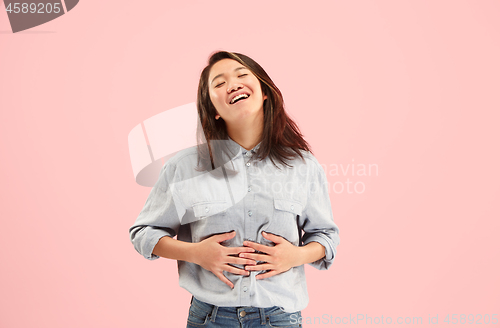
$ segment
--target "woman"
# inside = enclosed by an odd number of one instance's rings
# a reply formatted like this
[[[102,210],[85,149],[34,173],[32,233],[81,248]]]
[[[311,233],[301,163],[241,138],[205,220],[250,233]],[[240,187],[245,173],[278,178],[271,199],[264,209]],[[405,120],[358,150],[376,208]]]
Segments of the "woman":
[[[309,304],[303,264],[307,263],[319,269],[328,269],[331,265],[339,243],[338,228],[334,223],[328,192],[326,176],[321,166],[313,155],[295,123],[286,114],[281,93],[261,66],[244,54],[220,51],[211,55],[207,67],[202,71],[199,84],[197,106],[201,126],[198,131],[199,146],[180,151],[165,163],[159,177],[134,225],[130,229],[130,237],[135,249],[147,259],[154,260],[163,257],[178,260],[179,284],[193,295],[189,312],[188,327],[271,327],[276,326],[301,327],[300,313]]]

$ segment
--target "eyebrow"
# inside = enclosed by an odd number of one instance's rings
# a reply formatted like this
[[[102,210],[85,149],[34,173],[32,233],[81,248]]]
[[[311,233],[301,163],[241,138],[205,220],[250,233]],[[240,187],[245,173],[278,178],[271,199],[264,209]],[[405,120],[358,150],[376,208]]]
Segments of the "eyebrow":
[[[216,75],[213,79],[211,83],[212,85],[215,80],[216,79],[219,77],[223,76],[225,74],[223,73]],[[246,67],[240,66],[242,67],[238,67],[234,69],[235,72],[242,69],[247,69]]]

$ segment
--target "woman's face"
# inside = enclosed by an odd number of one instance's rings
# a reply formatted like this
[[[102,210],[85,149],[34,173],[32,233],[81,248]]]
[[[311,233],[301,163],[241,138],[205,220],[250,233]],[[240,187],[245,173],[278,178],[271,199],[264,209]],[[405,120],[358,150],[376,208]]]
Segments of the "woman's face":
[[[258,119],[263,117],[263,101],[268,98],[262,94],[260,82],[252,72],[240,63],[232,59],[222,59],[212,66],[209,76],[209,96],[218,113],[227,125],[235,127],[248,125],[246,123],[255,124],[261,124]]]

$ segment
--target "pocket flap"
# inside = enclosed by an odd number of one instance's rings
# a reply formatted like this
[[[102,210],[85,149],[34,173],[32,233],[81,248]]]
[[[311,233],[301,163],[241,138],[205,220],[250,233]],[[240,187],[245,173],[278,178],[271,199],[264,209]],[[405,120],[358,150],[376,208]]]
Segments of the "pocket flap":
[[[194,216],[199,217],[207,217],[218,213],[223,212],[229,207],[226,201],[203,201],[205,202],[200,202],[192,205],[193,209]]]
[[[301,203],[297,201],[285,199],[274,199],[274,205],[275,209],[281,210],[294,213],[294,214],[301,215],[302,213],[303,207]]]

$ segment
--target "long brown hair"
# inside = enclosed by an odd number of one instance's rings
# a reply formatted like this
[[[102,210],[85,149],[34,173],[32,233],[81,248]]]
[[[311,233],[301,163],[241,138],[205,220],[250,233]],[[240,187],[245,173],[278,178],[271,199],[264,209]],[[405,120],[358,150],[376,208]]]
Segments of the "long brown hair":
[[[304,139],[297,125],[285,112],[282,94],[269,76],[259,64],[249,57],[239,53],[224,51],[218,51],[211,54],[208,61],[208,65],[204,68],[200,76],[197,99],[197,107],[199,118],[199,123],[197,133],[199,162],[203,163],[201,168],[209,170],[214,169],[225,163],[220,155],[223,151],[231,157],[227,150],[219,146],[225,144],[211,141],[216,140],[227,140],[228,136],[226,124],[222,118],[215,120],[217,112],[209,96],[209,77],[210,71],[214,64],[223,59],[234,59],[251,71],[259,79],[263,95],[268,95],[263,104],[264,122],[261,144],[254,155],[260,160],[269,156],[273,164],[278,168],[277,161],[287,166],[291,166],[284,160],[292,160],[298,156],[304,159],[299,149],[312,152],[309,145]]]

